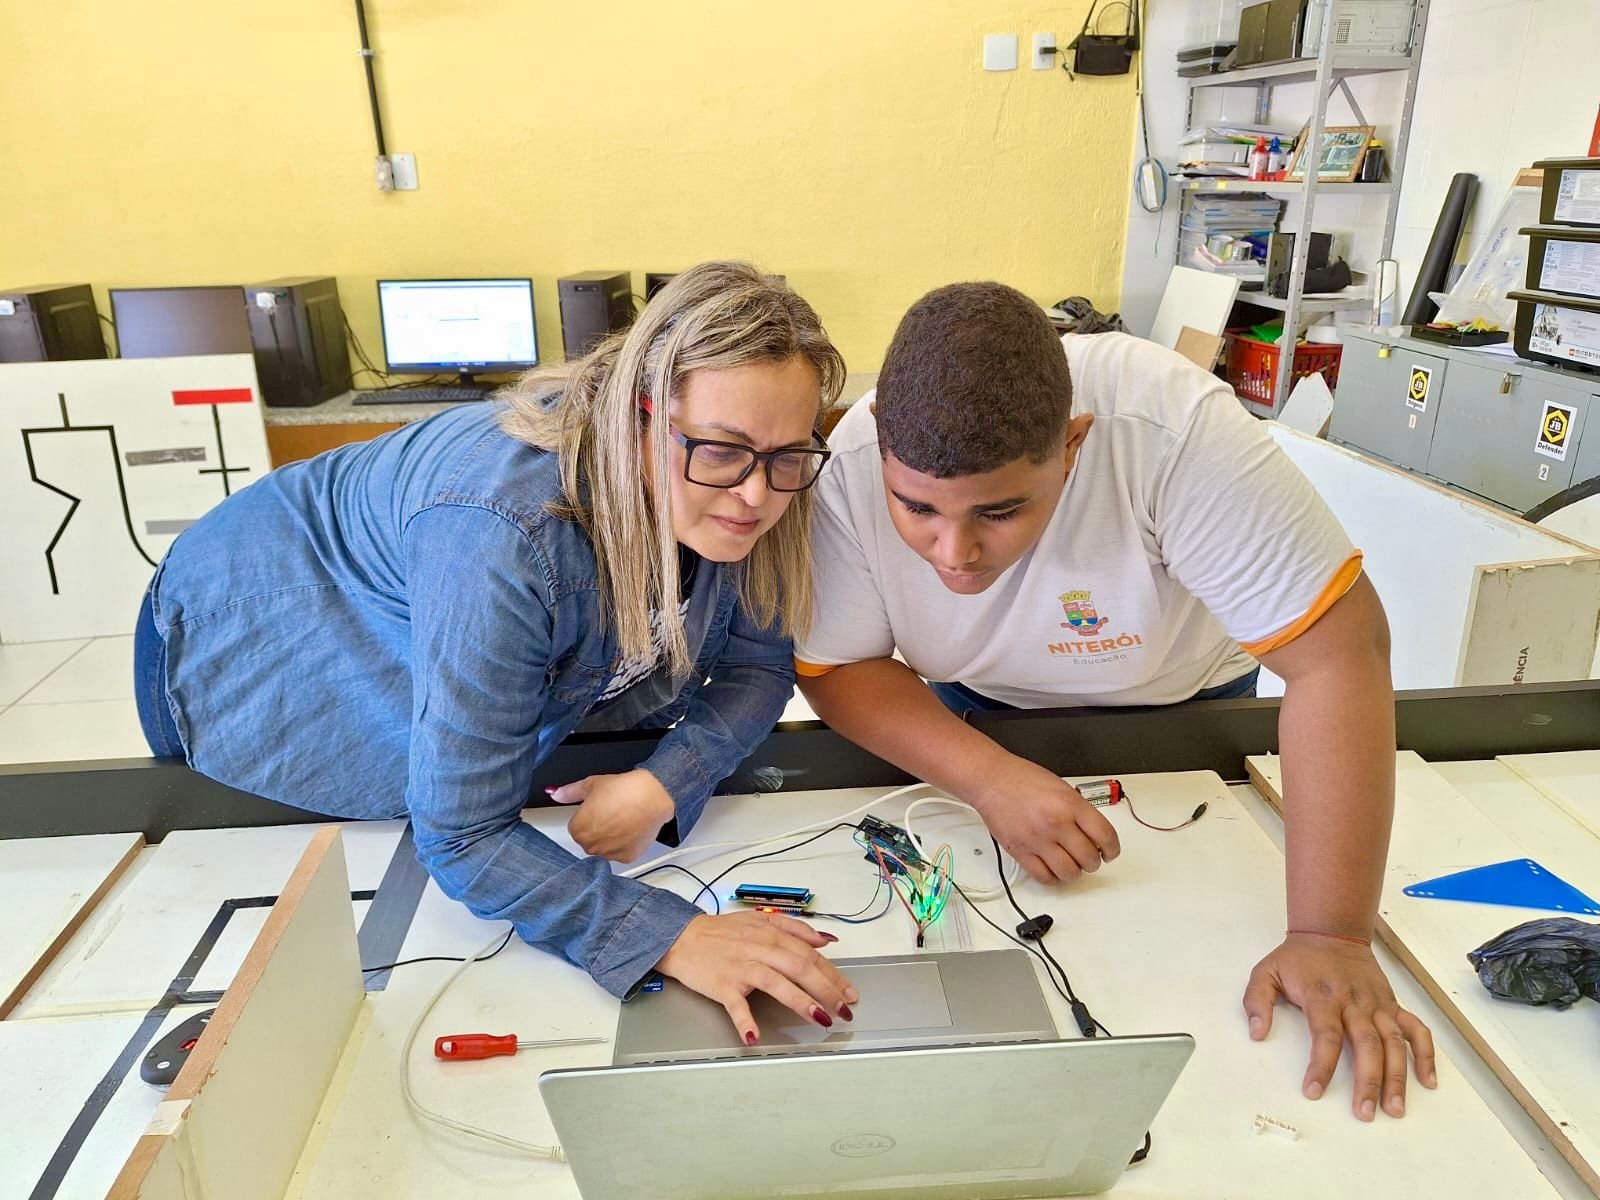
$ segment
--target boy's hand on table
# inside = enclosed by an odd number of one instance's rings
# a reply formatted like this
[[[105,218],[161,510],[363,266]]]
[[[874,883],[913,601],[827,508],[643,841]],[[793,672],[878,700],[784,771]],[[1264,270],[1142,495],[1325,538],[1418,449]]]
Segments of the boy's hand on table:
[[[1011,854],[1028,874],[1041,883],[1068,882],[1117,858],[1121,847],[1114,826],[1071,786],[1039,765],[1013,756],[981,794],[970,799],[1005,852]]]
[[[1303,1094],[1314,1101],[1325,1092],[1347,1040],[1350,1045],[1354,1079],[1353,1112],[1360,1120],[1373,1121],[1379,1104],[1392,1117],[1404,1116],[1409,1059],[1419,1081],[1430,1089],[1437,1085],[1434,1047],[1430,1031],[1420,1019],[1400,1006],[1370,947],[1319,934],[1291,934],[1253,969],[1243,1000],[1253,1040],[1264,1040],[1271,1027],[1275,1002],[1280,996],[1302,1009],[1312,1036],[1311,1059],[1302,1083]]]

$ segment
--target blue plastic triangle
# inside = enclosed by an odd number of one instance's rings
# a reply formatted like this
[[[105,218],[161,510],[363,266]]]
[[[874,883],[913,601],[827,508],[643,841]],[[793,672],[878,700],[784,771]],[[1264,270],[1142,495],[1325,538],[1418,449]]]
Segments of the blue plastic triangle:
[[[1519,859],[1454,873],[1403,888],[1407,896],[1463,901],[1600,916],[1600,904],[1531,859]]]

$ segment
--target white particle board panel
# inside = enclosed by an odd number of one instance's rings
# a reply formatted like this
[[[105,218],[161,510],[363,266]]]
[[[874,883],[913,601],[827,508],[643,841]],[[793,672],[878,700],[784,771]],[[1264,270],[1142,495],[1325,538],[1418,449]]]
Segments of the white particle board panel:
[[[320,825],[173,832],[150,852],[131,876],[111,891],[20,1004],[16,1015],[27,1017],[93,1012],[148,1009],[165,991],[226,899],[277,895]],[[401,834],[401,821],[350,824],[346,827],[345,844],[353,890],[374,889],[380,883]],[[247,947],[237,936],[219,944],[205,965],[205,979],[214,983],[231,979]]]
[[[1397,754],[1395,818],[1380,910],[1380,933],[1589,1187],[1600,1193],[1600,1088],[1596,1088],[1592,1057],[1574,1053],[1575,1040],[1586,1036],[1594,1018],[1586,1003],[1564,1013],[1494,999],[1482,986],[1465,956],[1469,951],[1522,922],[1561,915],[1545,910],[1408,897],[1402,888],[1442,875],[1524,857],[1554,856],[1555,847],[1542,845],[1532,831],[1548,825],[1525,818],[1517,823],[1518,837],[1509,833],[1412,752]],[[1282,798],[1281,758],[1253,757],[1247,761],[1253,780],[1273,798]]]
[[[140,835],[130,833],[0,841],[0,913],[4,914],[5,934],[0,940],[0,1019],[8,1015],[119,877],[130,867],[144,843]]]
[[[1600,558],[1589,555],[1569,559],[1479,567],[1470,596],[1455,682],[1456,686],[1481,686],[1511,683],[1556,682],[1587,678],[1595,661],[1597,616],[1600,611]]]
[[[1499,760],[1596,836],[1600,838],[1600,751],[1593,750],[1537,755],[1502,756]],[[1594,880],[1595,886],[1600,886],[1600,880]]]
[[[1593,635],[1596,601],[1584,582],[1586,568],[1566,564],[1593,557],[1592,549],[1525,522],[1501,510],[1430,483],[1348,449],[1271,423],[1268,428],[1277,444],[1309,480],[1364,556],[1364,568],[1384,603],[1391,631],[1393,684],[1400,690],[1457,686],[1457,672],[1470,648],[1479,656],[1489,651],[1499,678],[1510,683],[1587,677],[1593,662],[1592,640],[1586,657],[1569,638],[1564,659],[1545,652],[1545,644],[1531,645],[1525,661],[1468,644],[1472,609],[1484,592],[1486,609],[1506,577],[1538,594],[1539,602],[1551,604],[1550,621],[1565,627],[1586,613],[1588,633]],[[1548,561],[1565,586],[1546,588],[1540,578]],[[1481,568],[1519,563],[1522,569],[1505,576]],[[1490,642],[1505,640],[1492,625],[1479,633]]]
[[[270,469],[253,355],[230,355],[0,364],[0,543],[8,547],[7,569],[0,576],[0,639],[11,642],[131,634],[143,589],[175,536],[211,508]]]
[[[1234,277],[1175,265],[1171,270],[1150,334],[1150,340],[1169,349],[1175,348],[1185,326],[1203,334],[1220,335],[1224,332],[1229,314],[1239,291],[1239,281]]]
[[[1600,898],[1600,839],[1557,799],[1536,787],[1502,760],[1477,760],[1468,762],[1431,764],[1457,791],[1537,861],[1593,897]],[[1531,761],[1548,756],[1524,756]]]
[[[319,827],[282,891],[266,923],[147,1130],[135,1146],[107,1196],[108,1200],[199,1200],[207,1196],[235,1200],[281,1200],[364,999],[356,934],[348,898],[351,890],[337,825]]]
[[[138,1029],[144,1016],[141,1012],[74,1018],[0,1021],[0,1075],[7,1083],[0,1091],[0,1127],[7,1152],[0,1155],[0,1196],[29,1197],[88,1099]],[[121,1166],[166,1094],[140,1080],[136,1062],[119,1083],[82,1143],[62,1171],[52,1200],[102,1200]],[[185,1006],[169,1012],[154,1040],[203,1009]]]
[[[1310,1049],[1304,1021],[1285,1006],[1265,1043],[1251,1043],[1239,1002],[1250,968],[1282,938],[1283,858],[1241,804],[1213,774],[1193,773],[1128,778],[1146,820],[1181,819],[1203,799],[1211,806],[1203,820],[1178,834],[1139,828],[1122,808],[1107,810],[1125,847],[1120,860],[1068,889],[1022,883],[1017,896],[1028,911],[1053,911],[1058,921],[1050,942],[1097,1016],[1118,1033],[1188,1031],[1198,1039],[1195,1055],[1154,1127],[1155,1151],[1115,1192],[1132,1197],[1257,1196],[1531,1198],[1557,1195],[1445,1054],[1436,1092],[1412,1085],[1406,1119],[1363,1124],[1351,1116],[1349,1071],[1340,1070],[1324,1100],[1306,1101],[1298,1090]],[[296,1200],[426,1197],[437,1200],[507,1194],[570,1198],[577,1193],[566,1170],[419,1126],[406,1114],[396,1086],[400,1045],[411,1022],[450,964],[430,964],[396,971],[388,991],[368,998],[368,1017],[341,1064],[288,1195]],[[433,1061],[431,1038],[455,1031],[515,1032],[524,1037],[610,1035],[618,1006],[576,968],[515,943],[495,960],[470,968],[426,1023],[413,1054],[414,1084],[423,1101],[453,1117],[537,1143],[553,1137],[535,1089],[540,1069],[610,1061],[610,1046],[575,1047],[466,1064]],[[869,791],[843,791],[716,799],[693,836],[694,843],[777,833],[809,820],[824,824],[873,796]],[[763,874],[805,880],[819,892],[857,895],[872,877],[858,850],[842,832],[763,866]],[[491,937],[495,926],[469,919],[430,887],[423,898],[406,952],[471,953]],[[927,811],[927,834],[952,841],[963,881],[982,887],[995,879],[986,836],[968,815]],[[838,926],[833,958],[911,950],[909,924],[898,912],[872,925]],[[1299,1142],[1256,1136],[1249,1123],[1260,1111],[1299,1125]],[[731,848],[680,860],[705,877],[741,856]],[[969,922],[977,949],[1004,946],[999,936],[974,917]],[[540,812],[529,816],[546,833],[560,831],[570,813]],[[983,908],[1006,929],[1016,922],[1003,900]],[[1057,1025],[1070,1031],[1070,1016],[1051,992]],[[880,815],[899,818],[905,799],[878,807]]]

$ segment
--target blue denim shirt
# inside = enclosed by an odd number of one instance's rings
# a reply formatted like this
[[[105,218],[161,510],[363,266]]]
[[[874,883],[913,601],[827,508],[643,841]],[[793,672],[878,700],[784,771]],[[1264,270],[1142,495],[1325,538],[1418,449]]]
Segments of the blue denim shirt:
[[[547,509],[561,495],[557,456],[527,447],[497,428],[491,405],[474,405],[272,472],[219,505],[176,540],[152,583],[152,616],[167,646],[167,701],[191,766],[220,782],[316,812],[342,818],[411,818],[419,858],[443,891],[486,919],[511,920],[521,938],[581,966],[611,993],[622,995],[654,966],[698,909],[672,893],[614,874],[606,859],[574,857],[520,819],[536,766],[589,715],[620,656],[603,616],[593,545],[579,526]],[[714,786],[731,773],[773,727],[794,685],[789,640],[752,622],[738,602],[739,569],[702,560],[695,573],[689,624],[699,651],[689,684],[649,676],[593,715],[599,724],[673,725],[644,764],[673,797],[680,833],[693,826]]]

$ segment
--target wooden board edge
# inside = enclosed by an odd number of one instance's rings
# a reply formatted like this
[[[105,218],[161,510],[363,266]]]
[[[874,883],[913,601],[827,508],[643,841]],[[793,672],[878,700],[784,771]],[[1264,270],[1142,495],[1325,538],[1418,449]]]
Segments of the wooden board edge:
[[[1256,756],[1247,756],[1246,761],[1247,776],[1251,784],[1268,804],[1272,808],[1282,817],[1284,811],[1283,799],[1276,786],[1268,779],[1255,762]]]
[[[341,848],[339,825],[329,825],[316,831],[275,902],[232,983],[225,992],[205,1030],[146,1132],[140,1137],[106,1195],[106,1200],[207,1200],[195,1163],[189,1121],[191,1108],[214,1073],[219,1058],[290,926],[331,852]],[[344,882],[339,894],[348,899],[348,884]],[[344,874],[341,853],[340,874]]]
[[[168,1101],[191,1100],[198,1096],[213,1071],[218,1055],[230,1036],[314,878],[340,834],[339,825],[329,825],[317,830],[285,885],[233,980],[224,994],[198,1042],[168,1091]]]
[[[1446,990],[1411,951],[1402,935],[1380,916],[1376,932],[1383,943],[1406,968],[1468,1044],[1538,1127],[1550,1140],[1552,1145],[1591,1191],[1600,1197],[1600,1170],[1586,1159],[1572,1143],[1559,1123],[1551,1117],[1486,1041],[1470,1020],[1453,1001]]]
[[[57,934],[42,951],[31,967],[24,973],[10,993],[0,999],[0,1020],[6,1019],[28,993],[146,846],[143,835],[135,835],[135,839],[121,857],[110,869],[97,887],[82,901]]]
[[[144,1184],[154,1170],[170,1139],[167,1135],[146,1133],[140,1137],[107,1193],[106,1200],[139,1200]]]

